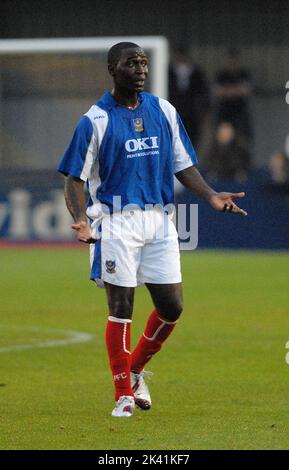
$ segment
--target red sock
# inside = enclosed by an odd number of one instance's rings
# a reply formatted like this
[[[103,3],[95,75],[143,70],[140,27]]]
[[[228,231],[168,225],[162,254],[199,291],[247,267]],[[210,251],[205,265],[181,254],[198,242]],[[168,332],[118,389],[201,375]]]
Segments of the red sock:
[[[130,326],[131,320],[127,319],[120,319],[109,316],[106,331],[106,342],[110,364],[115,387],[115,400],[117,401],[121,395],[126,395],[135,396],[131,388],[130,378],[131,364],[130,341]]]
[[[156,309],[155,309],[150,316],[147,322],[145,330],[142,336],[134,350],[131,357],[131,370],[137,372],[142,371],[145,365],[151,358],[151,357],[161,349],[162,345],[167,338],[175,327],[176,322],[168,322],[160,318],[160,317]]]

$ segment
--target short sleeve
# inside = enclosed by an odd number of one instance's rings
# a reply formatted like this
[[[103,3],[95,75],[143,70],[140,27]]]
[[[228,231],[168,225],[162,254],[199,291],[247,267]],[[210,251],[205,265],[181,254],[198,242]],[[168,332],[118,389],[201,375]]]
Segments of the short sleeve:
[[[174,153],[174,174],[198,163],[197,156],[194,148],[178,113],[176,113],[176,125],[174,139],[173,143]]]
[[[160,106],[164,114],[170,125],[171,130],[172,134],[172,143],[174,163],[174,174],[185,169],[198,163],[197,156],[193,146],[188,135],[179,115],[176,110],[169,102],[165,100],[160,98],[159,100]]]
[[[87,116],[83,116],[78,123],[71,141],[58,167],[58,171],[65,175],[70,175],[79,178],[85,182],[89,178],[92,166],[95,160],[97,152],[96,139],[93,130],[93,126],[90,120]]]

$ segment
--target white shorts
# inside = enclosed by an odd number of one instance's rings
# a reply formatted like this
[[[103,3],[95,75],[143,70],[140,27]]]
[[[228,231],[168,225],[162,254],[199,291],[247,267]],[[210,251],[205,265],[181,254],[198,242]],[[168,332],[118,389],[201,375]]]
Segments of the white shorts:
[[[177,283],[181,282],[180,256],[177,231],[173,222],[168,214],[159,209],[154,209],[147,211],[138,209],[104,216],[98,224],[98,233],[102,234],[95,244],[90,245],[91,279],[95,281],[99,287],[104,287],[104,282],[124,287],[135,287],[144,283],[163,284]],[[96,231],[92,224],[94,235]]]

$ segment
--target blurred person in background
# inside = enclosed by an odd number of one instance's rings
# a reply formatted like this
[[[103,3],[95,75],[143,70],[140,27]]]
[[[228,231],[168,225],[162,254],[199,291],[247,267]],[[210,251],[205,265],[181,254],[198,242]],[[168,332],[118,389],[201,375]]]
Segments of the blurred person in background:
[[[185,46],[180,46],[175,53],[169,69],[169,97],[170,101],[178,110],[190,138],[194,146],[198,148],[200,142],[202,137],[202,132],[205,119],[208,114],[210,102],[209,95],[209,90],[206,77],[202,69],[187,55]]]
[[[272,182],[275,183],[280,184],[289,183],[289,160],[284,152],[278,151],[277,151],[270,157],[269,166],[270,174]]]
[[[266,182],[265,187],[270,193],[270,197],[276,197],[282,200],[282,203],[289,205],[289,160],[285,152],[281,151],[276,151],[271,155],[267,169],[269,178]]]
[[[236,131],[230,122],[221,122],[216,130],[213,142],[205,159],[204,166],[208,172],[208,176],[212,179],[234,179],[242,182],[246,180],[247,178],[250,165],[250,157],[249,152],[240,145],[239,144],[236,137]]]
[[[288,134],[285,140],[284,151],[287,158],[289,159],[289,134]]]
[[[251,118],[249,108],[249,99],[252,93],[251,75],[249,71],[241,65],[240,56],[240,52],[236,49],[232,48],[227,51],[224,67],[218,71],[216,75],[214,91],[215,99],[215,117],[216,127],[221,122],[225,121],[231,123],[242,141],[244,146],[249,147],[252,136],[252,129]]]

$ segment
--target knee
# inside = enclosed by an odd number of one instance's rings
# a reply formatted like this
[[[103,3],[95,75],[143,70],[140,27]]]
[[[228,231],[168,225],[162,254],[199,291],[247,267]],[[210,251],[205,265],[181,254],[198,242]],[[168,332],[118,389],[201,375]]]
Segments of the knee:
[[[128,300],[119,300],[114,302],[112,303],[114,304],[109,305],[109,315],[115,317],[115,318],[126,319],[131,319],[132,315],[133,308],[131,304]]]
[[[158,306],[157,309],[159,313],[160,316],[165,320],[172,322],[177,321],[181,314],[183,310],[183,303],[181,299],[175,299],[172,301],[170,301],[163,305]]]

